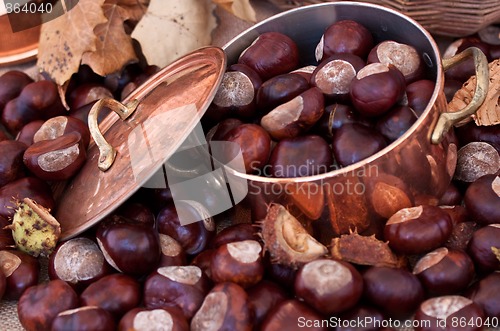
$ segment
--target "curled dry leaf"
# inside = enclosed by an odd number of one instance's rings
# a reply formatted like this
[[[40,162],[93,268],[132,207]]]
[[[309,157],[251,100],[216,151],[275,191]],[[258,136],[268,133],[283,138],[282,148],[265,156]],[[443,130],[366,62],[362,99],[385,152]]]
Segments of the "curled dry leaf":
[[[250,5],[250,0],[213,0],[214,3],[220,6],[237,17],[244,20],[251,22],[256,22],[256,13],[251,4]]]
[[[486,126],[500,124],[500,106],[499,102],[500,96],[500,59],[497,59],[489,64],[490,85],[484,102],[474,115],[471,116],[477,125]],[[463,108],[472,100],[476,84],[476,77],[472,76],[462,87],[459,91],[456,92],[448,107],[450,112],[456,112]],[[470,119],[464,121],[470,121]]]
[[[216,26],[216,20],[212,13],[214,8],[213,2],[206,0],[152,0],[149,5],[146,13],[137,25],[132,34],[132,38],[136,39],[140,44],[143,52],[148,64],[163,67],[180,57],[197,48],[211,44],[211,32]]]

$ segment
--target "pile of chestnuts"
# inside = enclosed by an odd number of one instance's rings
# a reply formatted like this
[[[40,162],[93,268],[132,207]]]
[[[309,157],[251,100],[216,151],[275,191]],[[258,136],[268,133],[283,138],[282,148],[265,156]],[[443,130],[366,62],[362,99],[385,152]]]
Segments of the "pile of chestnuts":
[[[77,237],[59,243],[47,257],[38,258],[16,248],[9,227],[18,200],[29,198],[51,211],[57,208],[51,187],[55,183],[71,178],[85,161],[90,138],[85,119],[93,103],[103,97],[122,98],[158,69],[134,63],[118,73],[104,78],[94,74],[85,66],[71,79],[66,95],[70,112],[62,106],[55,84],[47,80],[34,81],[23,73],[12,71],[0,76],[0,100],[1,122],[5,129],[0,136],[0,299],[16,300],[19,320],[26,331],[93,330],[266,330],[391,330],[410,325],[416,330],[440,330],[445,324],[448,329],[475,330],[500,327],[500,125],[481,127],[471,123],[456,129],[460,149],[456,176],[437,206],[421,205],[403,209],[388,218],[380,238],[366,238],[357,243],[373,245],[373,251],[345,249],[335,244],[325,248],[283,205],[271,204],[267,217],[258,224],[242,222],[232,210],[211,218],[202,207],[174,204],[170,189],[141,189],[97,225]],[[340,21],[327,28],[316,49],[317,64],[299,67],[298,49],[289,37],[273,32],[262,34],[225,73],[220,89],[202,121],[208,126],[207,140],[231,141],[240,144],[247,173],[273,177],[296,177],[314,175],[357,162],[384,148],[406,132],[426,107],[434,88],[414,47],[386,40],[374,46],[371,32],[355,21]],[[204,221],[181,226],[178,207]],[[48,265],[48,281],[42,281],[40,258]],[[356,233],[338,239],[356,243]],[[458,85],[449,77],[449,94]],[[393,264],[373,262],[380,253],[380,262],[397,261]],[[493,46],[484,50],[494,57]]]

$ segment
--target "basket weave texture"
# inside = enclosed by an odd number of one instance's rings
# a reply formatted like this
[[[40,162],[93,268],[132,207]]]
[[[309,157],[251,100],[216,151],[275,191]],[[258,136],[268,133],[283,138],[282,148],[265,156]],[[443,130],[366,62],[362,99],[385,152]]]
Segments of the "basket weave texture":
[[[453,37],[461,37],[473,34],[489,25],[493,24],[500,23],[500,0],[463,0],[449,1],[427,0],[366,0],[361,2],[377,4],[396,10],[414,19],[430,32],[437,35]],[[339,2],[344,0],[333,1],[323,0],[269,0],[279,7],[285,10],[304,5],[328,2]]]

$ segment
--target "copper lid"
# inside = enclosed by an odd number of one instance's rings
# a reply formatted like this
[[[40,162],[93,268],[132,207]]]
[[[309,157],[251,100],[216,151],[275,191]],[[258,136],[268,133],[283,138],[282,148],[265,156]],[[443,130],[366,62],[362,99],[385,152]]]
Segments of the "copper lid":
[[[111,167],[106,171],[102,171],[98,168],[99,150],[93,142],[88,150],[88,160],[77,176],[67,183],[58,200],[58,205],[55,215],[62,227],[61,239],[64,240],[77,235],[97,223],[124,202],[155,174],[183,142],[197,124],[212,100],[220,83],[226,64],[226,58],[222,49],[214,47],[206,47],[190,53],[163,69],[132,93],[123,102],[138,100],[138,105],[134,113],[123,122],[116,113],[111,113],[100,123],[99,127],[105,138],[117,151],[116,159]]]

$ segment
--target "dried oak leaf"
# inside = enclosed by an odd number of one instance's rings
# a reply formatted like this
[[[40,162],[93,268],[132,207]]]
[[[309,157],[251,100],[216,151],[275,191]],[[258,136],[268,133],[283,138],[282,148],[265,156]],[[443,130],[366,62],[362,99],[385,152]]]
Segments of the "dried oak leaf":
[[[163,67],[180,57],[197,48],[211,44],[211,32],[216,26],[216,20],[213,14],[214,4],[208,0],[151,0],[146,13],[137,25],[132,33],[132,37],[138,41],[141,47],[148,64]]]
[[[256,22],[256,13],[251,4],[250,5],[250,0],[213,0],[214,3],[220,6],[237,17],[244,20],[252,22]]]
[[[72,74],[78,71],[82,57],[85,52],[94,51],[97,49],[97,38],[94,32],[94,27],[107,21],[102,8],[104,0],[80,0],[73,9],[61,16],[42,25],[39,41],[37,66],[43,71],[47,72],[50,76],[58,85],[62,85],[69,80]]]
[[[407,261],[404,257],[396,255],[390,248],[387,243],[379,240],[374,235],[370,236],[363,236],[355,232],[332,239],[330,251],[333,258],[360,265],[394,267],[402,267],[406,265]]]
[[[106,22],[97,25],[94,29],[95,34],[97,37],[96,46],[96,50],[84,53],[82,59],[82,64],[86,64],[90,66],[94,72],[102,76],[118,71],[125,65],[133,61],[137,61],[137,58],[130,35],[126,33],[124,26],[125,20],[138,20],[145,12],[148,6],[142,2],[137,0],[133,1],[121,0],[106,0],[102,7],[107,20]]]
[[[484,103],[479,108],[476,113],[471,116],[477,125],[486,126],[500,124],[500,58],[488,64],[489,66],[489,88]],[[450,112],[456,112],[463,108],[472,100],[476,84],[476,77],[472,76],[468,81],[464,83],[461,89],[457,91],[448,106]],[[470,118],[464,122],[470,121]]]

